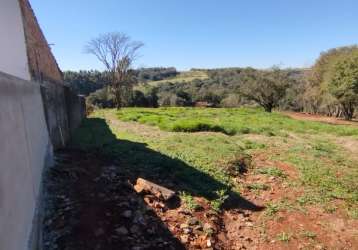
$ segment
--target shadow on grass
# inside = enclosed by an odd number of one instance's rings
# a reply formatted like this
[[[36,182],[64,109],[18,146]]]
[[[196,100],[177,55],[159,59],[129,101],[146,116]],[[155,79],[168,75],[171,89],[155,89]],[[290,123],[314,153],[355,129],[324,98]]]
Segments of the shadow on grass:
[[[240,196],[236,193],[231,191],[229,186],[214,179],[210,176],[192,167],[179,159],[175,159],[148,148],[146,144],[125,140],[117,139],[104,119],[96,118],[89,118],[84,121],[81,127],[76,133],[72,145],[81,149],[98,151],[105,155],[113,161],[124,170],[129,172],[133,182],[139,177],[143,178],[178,192],[184,191],[195,196],[202,196],[209,200],[213,200],[219,198],[217,191],[224,190],[230,195],[225,203],[223,209],[229,209],[240,208],[255,211],[261,211],[263,207],[258,206]]]

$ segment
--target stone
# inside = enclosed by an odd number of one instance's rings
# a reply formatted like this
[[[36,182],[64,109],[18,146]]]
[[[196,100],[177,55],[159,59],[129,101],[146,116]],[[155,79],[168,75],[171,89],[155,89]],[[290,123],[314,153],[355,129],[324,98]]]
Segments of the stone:
[[[141,214],[138,213],[137,212],[133,221],[134,223],[144,225],[142,226],[146,226],[147,224],[146,220],[145,219]]]
[[[183,228],[183,233],[186,234],[190,234],[192,231],[192,229],[188,227],[189,228]]]
[[[245,225],[249,227],[253,227],[254,226],[252,222],[246,222]]]
[[[203,226],[201,225],[195,225],[194,228],[194,230],[201,231],[203,230]]]
[[[179,208],[178,213],[185,215],[191,215],[191,212],[187,209],[183,207],[184,208]]]
[[[180,225],[180,227],[181,229],[186,228],[190,227],[189,226],[188,224],[184,223]]]
[[[211,224],[207,223],[205,223],[203,227],[204,232],[205,231],[210,230],[214,230],[214,228]]]
[[[140,229],[137,225],[133,225],[130,229],[130,232],[134,234],[135,234],[139,233]]]
[[[184,244],[188,243],[189,239],[189,236],[187,235],[181,235],[180,237],[180,241]]]
[[[194,225],[198,225],[199,224],[199,220],[193,217],[189,219],[187,223],[189,223],[187,224],[193,226]]]
[[[132,215],[132,211],[131,210],[127,210],[123,212],[122,215],[122,216],[126,218],[130,218]]]
[[[118,234],[123,235],[127,235],[128,234],[128,230],[123,226],[119,228],[118,228],[115,230]]]
[[[208,239],[206,243],[207,247],[211,247],[212,245],[212,243],[210,239]]]
[[[98,237],[104,234],[105,233],[103,229],[102,228],[98,228],[94,233],[96,237]]]
[[[123,201],[124,202],[120,202],[118,205],[118,206],[123,207],[129,207],[130,206],[129,202]]]

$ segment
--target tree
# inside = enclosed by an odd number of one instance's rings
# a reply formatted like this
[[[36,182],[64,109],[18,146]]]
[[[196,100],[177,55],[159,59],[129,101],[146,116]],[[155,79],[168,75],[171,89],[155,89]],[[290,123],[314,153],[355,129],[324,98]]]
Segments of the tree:
[[[316,113],[324,113],[324,114],[340,116],[341,114],[345,112],[343,107],[332,93],[330,89],[330,85],[332,81],[333,75],[335,74],[336,68],[337,63],[351,56],[351,55],[358,54],[358,46],[343,46],[345,47],[334,48],[327,51],[323,52],[317,60],[307,76],[307,84],[304,96],[306,103],[306,109],[307,109]]]
[[[271,68],[273,69],[263,71],[253,70],[255,69],[247,70],[243,73],[242,83],[239,89],[240,94],[250,100],[254,101],[265,109],[266,112],[271,112],[273,108],[278,106],[281,99],[285,96],[286,90],[291,83],[296,80],[290,76],[290,71],[286,70],[282,70],[276,67]]]
[[[342,106],[345,119],[350,120],[353,118],[354,110],[356,105],[358,105],[358,52],[357,54],[353,54],[344,59],[340,60],[335,66],[333,75],[329,85],[329,89],[333,96],[337,98],[339,102]]]
[[[115,32],[103,34],[89,41],[85,47],[85,52],[96,56],[99,61],[105,66],[110,75],[110,88],[115,97],[115,103],[118,110],[123,104],[127,97],[128,100],[128,93],[131,93],[132,88],[135,81],[134,73],[131,69],[133,63],[138,55],[138,51],[144,44],[136,41],[132,41],[130,37],[123,33]]]

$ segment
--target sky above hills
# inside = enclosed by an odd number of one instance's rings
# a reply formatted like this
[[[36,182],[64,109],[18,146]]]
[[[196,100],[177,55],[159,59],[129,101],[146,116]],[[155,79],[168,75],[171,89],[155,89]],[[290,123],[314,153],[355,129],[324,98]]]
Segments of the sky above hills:
[[[330,48],[358,43],[358,0],[352,0],[233,0],[89,0],[63,0],[59,1],[37,0],[30,0],[37,17],[48,41],[52,45],[52,49],[62,70],[103,69],[102,65],[92,56],[84,53],[83,48],[86,42],[101,33],[116,31],[125,32],[135,40],[143,41],[145,45],[141,51],[141,56],[136,63],[136,67],[173,66],[181,70],[193,68],[242,67],[248,66],[266,68],[276,64],[285,67],[307,67],[312,65],[321,52]]]

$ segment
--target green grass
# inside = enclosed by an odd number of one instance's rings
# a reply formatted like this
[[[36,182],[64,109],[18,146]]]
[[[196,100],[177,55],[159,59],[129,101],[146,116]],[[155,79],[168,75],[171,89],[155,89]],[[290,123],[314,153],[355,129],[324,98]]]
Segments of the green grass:
[[[279,213],[280,208],[279,204],[273,203],[268,203],[266,206],[265,214],[268,216],[272,216],[276,214],[278,211]]]
[[[314,232],[310,231],[303,231],[301,235],[306,238],[311,239],[315,239],[317,236],[318,235]]]
[[[177,132],[193,132],[206,131],[221,132],[228,135],[243,134],[262,134],[268,136],[288,136],[288,132],[304,134],[312,134],[323,133],[344,136],[358,136],[358,128],[351,126],[339,126],[309,121],[300,121],[292,119],[280,113],[268,113],[264,112],[260,109],[248,108],[226,109],[211,109],[189,108],[181,108],[160,108],[156,109],[140,108],[129,108],[123,109],[117,112],[118,118],[124,121],[133,121],[158,127],[163,130]]]
[[[300,175],[297,185],[305,187],[305,194],[297,199],[298,204],[305,206],[313,204],[322,203],[327,212],[333,208],[329,203],[335,200],[341,200],[345,202],[345,208],[353,218],[358,209],[358,162],[349,156],[351,155],[327,139],[325,141],[322,136],[318,139],[313,139],[296,142],[294,146],[282,150],[281,154],[272,158],[293,164],[297,169]]]
[[[292,234],[284,232],[283,232],[279,234],[278,233],[277,238],[278,240],[283,242],[288,243],[290,240],[292,236]]]
[[[248,189],[253,190],[268,190],[270,187],[268,185],[260,183],[251,183],[253,184],[249,184],[247,187]]]
[[[200,207],[193,197],[192,195],[188,194],[189,193],[182,191],[184,192],[180,192],[180,197],[182,201],[183,201],[185,205],[190,211],[194,211],[200,208]]]
[[[282,209],[296,206],[292,202],[301,207],[321,203],[327,208],[334,208],[333,200],[343,200],[348,214],[356,218],[358,214],[358,163],[349,152],[333,142],[338,138],[348,134],[353,141],[358,137],[358,128],[353,126],[333,125],[315,122],[296,121],[279,113],[266,113],[258,109],[247,108],[233,109],[171,108],[146,109],[142,108],[124,108],[119,111],[113,110],[98,110],[82,123],[82,127],[78,129],[73,140],[73,145],[86,150],[94,150],[108,155],[110,159],[115,159],[121,167],[130,171],[133,175],[143,177],[164,185],[174,186],[191,208],[195,205],[191,196],[202,196],[211,201],[211,205],[214,210],[219,210],[228,196],[239,196],[243,186],[235,180],[243,173],[253,169],[253,173],[277,177],[293,187],[304,187],[304,194],[295,200],[285,204],[275,201],[266,205],[266,215],[273,215]],[[297,172],[297,179],[293,180],[283,171],[275,167],[259,167],[251,166],[251,161],[257,153],[264,154],[271,160],[290,164]],[[254,183],[246,187],[256,192],[270,188],[260,183]],[[214,131],[220,133],[189,133],[199,131]]]
[[[285,178],[286,176],[286,175],[282,170],[275,167],[264,167],[266,168],[261,168],[257,169],[257,171],[256,172],[260,174],[264,174],[270,176],[282,178]]]

